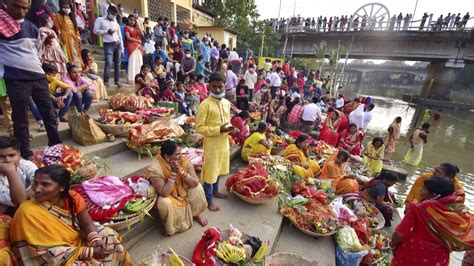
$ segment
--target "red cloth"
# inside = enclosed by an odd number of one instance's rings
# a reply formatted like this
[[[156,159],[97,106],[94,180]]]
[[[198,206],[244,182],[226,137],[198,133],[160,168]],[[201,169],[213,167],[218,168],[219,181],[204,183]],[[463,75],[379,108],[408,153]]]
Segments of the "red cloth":
[[[15,35],[20,32],[21,29],[20,24],[5,11],[1,9],[0,10],[0,36],[7,38],[9,38]]]
[[[354,136],[351,136],[348,129],[344,129],[340,135],[340,140],[345,140],[343,141],[349,145],[345,145],[342,141],[339,141],[338,146],[339,147],[348,151],[353,155],[360,155],[361,151],[361,143],[364,138],[363,134],[360,132],[355,133],[358,135]],[[354,146],[352,145],[357,145],[352,149],[348,146]]]
[[[217,242],[221,240],[221,233],[218,228],[212,227],[207,229],[201,239],[195,247],[192,258],[192,262],[198,266],[210,266],[217,265],[216,257],[215,255],[215,251],[217,247]]]
[[[160,101],[171,101],[175,102],[176,100],[174,93],[170,89],[166,89],[163,91],[161,91],[160,97]]]
[[[254,86],[254,90],[253,93],[255,93],[259,91],[262,85],[268,85],[266,81],[263,79],[259,80],[258,79]]]
[[[207,84],[201,84],[197,82],[194,85],[195,88],[197,89],[199,97],[201,102],[205,100],[208,96],[208,93]]]
[[[247,127],[246,126],[245,121],[239,116],[234,116],[233,118],[232,116],[231,122],[232,126],[236,128],[237,130],[232,132],[232,137],[238,141],[240,145],[244,145],[243,144],[245,140],[249,135],[249,131]]]
[[[302,96],[303,93],[304,85],[304,79],[303,77],[299,77],[297,80],[298,88],[299,88],[299,92]]]
[[[343,130],[347,129],[350,123],[349,119],[348,118],[343,112],[339,111],[338,111],[340,119],[341,119],[341,122],[339,127],[338,132],[342,132]]]
[[[129,56],[131,56],[133,52],[138,48],[143,56],[142,44],[137,42],[126,40],[126,46],[128,53]],[[128,32],[131,38],[138,39],[139,39],[140,41],[141,37],[139,33],[139,29],[138,28],[134,28],[132,31],[127,25],[124,30],[125,34],[126,33]]]
[[[407,213],[395,230],[398,233],[404,237],[403,241],[397,246],[392,262],[391,266],[406,265],[428,266],[437,265],[443,266],[449,264],[449,251],[443,247],[441,241],[428,231],[426,224],[427,221],[417,214],[420,213],[419,208],[424,208],[424,204],[411,203]]]

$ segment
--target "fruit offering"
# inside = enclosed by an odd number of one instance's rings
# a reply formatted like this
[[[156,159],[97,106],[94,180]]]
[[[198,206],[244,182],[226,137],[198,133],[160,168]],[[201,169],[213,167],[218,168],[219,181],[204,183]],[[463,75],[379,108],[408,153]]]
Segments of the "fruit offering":
[[[111,109],[100,109],[99,113],[101,117],[97,120],[99,123],[117,125],[129,125],[138,123],[142,121],[142,118],[138,115],[130,112],[114,111]]]

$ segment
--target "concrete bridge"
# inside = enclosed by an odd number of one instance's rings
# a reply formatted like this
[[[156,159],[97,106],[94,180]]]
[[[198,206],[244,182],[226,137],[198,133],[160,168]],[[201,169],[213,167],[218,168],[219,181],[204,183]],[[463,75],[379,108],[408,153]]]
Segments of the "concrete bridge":
[[[345,71],[355,71],[364,73],[373,72],[382,72],[399,73],[403,73],[410,74],[416,76],[426,76],[426,66],[421,67],[417,66],[412,66],[408,65],[404,66],[400,65],[372,64],[358,64],[350,63],[345,67]]]
[[[427,77],[421,96],[436,99],[445,99],[449,97],[450,88],[455,81],[455,68],[464,68],[464,64],[474,64],[474,31],[470,31],[439,31],[435,32],[415,31],[366,31],[344,32],[322,32],[288,33],[282,36],[282,43],[284,43],[284,55],[291,57],[315,57],[315,46],[323,41],[327,43],[326,56],[328,57],[331,50],[336,50],[340,45],[345,47],[350,59],[372,59],[418,61],[431,62],[427,67]],[[345,57],[344,53],[341,58]]]

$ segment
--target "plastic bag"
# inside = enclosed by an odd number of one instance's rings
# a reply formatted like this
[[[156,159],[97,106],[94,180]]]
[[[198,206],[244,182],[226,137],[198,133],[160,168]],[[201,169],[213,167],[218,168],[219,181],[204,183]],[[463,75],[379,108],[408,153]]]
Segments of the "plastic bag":
[[[335,236],[335,239],[339,247],[345,252],[361,252],[364,248],[360,243],[356,233],[354,229],[348,226],[346,226],[338,231]]]
[[[343,252],[341,248],[337,247],[336,248],[336,266],[358,266],[362,260],[364,256],[368,254],[368,251],[364,251],[356,253],[347,253]]]
[[[338,219],[349,222],[357,220],[357,215],[356,217],[352,210],[342,203],[342,198],[338,198],[331,203],[333,211],[333,212]]]

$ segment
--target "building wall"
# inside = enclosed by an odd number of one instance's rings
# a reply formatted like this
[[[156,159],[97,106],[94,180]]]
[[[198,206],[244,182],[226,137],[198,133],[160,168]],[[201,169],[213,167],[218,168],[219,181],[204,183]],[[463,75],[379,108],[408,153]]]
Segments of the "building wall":
[[[223,28],[214,28],[202,27],[198,27],[197,30],[198,34],[200,37],[205,36],[206,33],[210,34],[214,39],[218,41],[219,45],[223,44],[224,42],[230,49],[235,48],[237,48],[237,35],[227,31]]]
[[[237,48],[237,35],[233,33],[226,31],[224,31],[224,43],[232,50],[233,48]]]
[[[193,18],[192,20],[194,25],[198,27],[207,26],[214,26],[214,18],[198,10],[194,9],[193,10]]]

